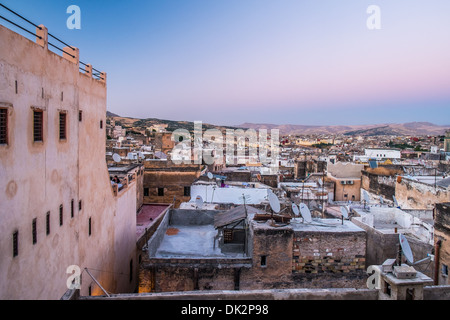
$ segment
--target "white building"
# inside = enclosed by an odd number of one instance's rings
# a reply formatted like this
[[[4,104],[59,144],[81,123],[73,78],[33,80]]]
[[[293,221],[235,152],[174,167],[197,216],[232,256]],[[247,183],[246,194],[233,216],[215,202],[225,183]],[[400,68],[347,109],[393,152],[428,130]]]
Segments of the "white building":
[[[191,186],[191,202],[195,202],[199,195],[205,203],[240,204],[244,203],[243,197],[245,197],[245,203],[250,205],[255,204],[259,204],[267,200],[268,194],[270,187],[261,183],[249,182],[250,183],[240,182],[228,182],[223,186],[219,183],[198,181]]]
[[[387,149],[377,148],[367,148],[369,149],[365,149],[365,154],[363,155],[354,155],[354,161],[368,162],[370,160],[384,161],[385,160],[400,160],[401,158],[401,150],[397,149],[393,149],[385,148]]]
[[[384,159],[401,159],[401,150],[397,149],[375,149],[369,148],[371,149],[365,149],[365,156],[371,159],[383,160]]]

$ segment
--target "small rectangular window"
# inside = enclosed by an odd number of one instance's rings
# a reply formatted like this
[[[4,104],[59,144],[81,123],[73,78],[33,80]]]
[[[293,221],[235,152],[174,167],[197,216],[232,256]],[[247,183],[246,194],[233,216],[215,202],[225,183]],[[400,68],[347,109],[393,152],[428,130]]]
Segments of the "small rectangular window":
[[[158,195],[159,197],[163,197],[164,195],[164,188],[158,188]]]
[[[83,112],[81,111],[79,111],[79,122],[82,122],[83,116]]]
[[[67,136],[67,130],[66,125],[67,117],[66,113],[62,112],[59,115],[59,139],[62,140],[66,140]]]
[[[43,142],[43,112],[41,111],[34,111],[33,114],[33,138],[34,142]]]
[[[15,93],[18,94],[18,82],[16,79],[15,84]]]
[[[50,213],[49,211],[46,215],[46,234],[47,236],[50,235]]]
[[[74,218],[74,201],[72,198],[71,205],[71,218]]]
[[[61,92],[61,100],[63,103],[64,99],[64,92]]]
[[[100,129],[103,129],[103,120],[101,120],[100,123]]]
[[[82,209],[82,200],[79,200],[78,207],[79,211],[83,210]]]
[[[442,275],[447,277],[448,275],[448,266],[444,264],[442,266]]]
[[[129,277],[130,284],[133,280],[133,260],[130,261],[129,270],[130,274]]]
[[[32,224],[32,242],[34,246],[37,242],[37,219],[33,219]]]
[[[63,221],[64,223],[63,218],[63,205],[61,205],[59,209],[59,218],[60,226],[63,226]]]
[[[184,195],[185,197],[189,197],[191,194],[191,188],[189,187],[184,187]]]
[[[0,110],[0,144],[8,144],[8,110],[3,108],[1,109]]]
[[[267,265],[267,256],[261,256],[261,267],[266,267]]]
[[[389,296],[391,296],[391,287],[389,283],[385,282],[384,285],[385,285],[384,288],[384,293],[388,295]]]
[[[148,197],[149,195],[149,188],[144,188],[144,197]]]
[[[88,229],[88,233],[90,237],[92,234],[92,218],[89,218]]]
[[[13,234],[13,257],[17,257],[19,252],[18,242],[19,232],[17,231],[16,230]]]

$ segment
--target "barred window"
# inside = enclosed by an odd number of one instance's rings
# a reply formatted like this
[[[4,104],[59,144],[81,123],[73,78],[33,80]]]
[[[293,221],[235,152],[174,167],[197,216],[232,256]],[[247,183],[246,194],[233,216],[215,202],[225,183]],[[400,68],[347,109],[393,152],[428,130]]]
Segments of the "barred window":
[[[47,212],[46,219],[46,234],[47,236],[50,235],[50,212]]]
[[[8,144],[8,114],[7,109],[0,109],[0,144]]]
[[[32,224],[32,242],[34,246],[37,242],[37,219],[33,219]]]
[[[19,253],[18,242],[19,232],[17,231],[16,230],[13,234],[13,257],[17,257]]]
[[[63,205],[61,205],[59,209],[59,216],[60,226],[63,226],[64,221],[63,220]]]
[[[62,112],[59,115],[59,139],[62,140],[66,140],[67,136],[66,120],[67,116],[66,113]]]
[[[41,111],[34,111],[33,114],[33,136],[34,142],[42,142],[43,140],[43,112]]]

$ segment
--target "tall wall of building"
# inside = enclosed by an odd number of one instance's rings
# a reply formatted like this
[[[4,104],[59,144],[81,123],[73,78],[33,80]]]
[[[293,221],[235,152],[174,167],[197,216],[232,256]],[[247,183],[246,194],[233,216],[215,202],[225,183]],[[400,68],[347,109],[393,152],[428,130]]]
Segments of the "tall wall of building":
[[[106,80],[97,80],[79,71],[79,60],[60,56],[48,50],[47,43],[36,43],[0,25],[0,107],[7,110],[8,142],[0,146],[0,279],[0,299],[59,299],[67,289],[67,267],[77,265],[83,270],[87,268],[107,290],[114,292],[130,292],[136,283],[118,273],[130,274],[131,259],[135,261],[136,199],[134,185],[130,185],[126,191],[115,197],[112,190],[105,161],[106,100],[107,96]],[[83,271],[82,294],[103,294],[88,275]],[[42,135],[35,141],[35,134],[38,130]],[[35,116],[35,112],[42,115],[42,120]],[[65,119],[65,125],[61,121],[61,114]],[[61,130],[65,130],[65,136],[61,136]]]
[[[396,181],[395,192],[395,196],[402,209],[426,209],[433,210],[435,203],[447,202],[450,198],[450,190],[444,188],[439,186],[436,186],[401,177]]]
[[[449,202],[436,204],[435,219],[435,243],[439,242],[438,251],[439,249],[438,257],[439,261],[438,266],[438,270],[436,270],[438,277],[438,285],[449,285],[450,283],[448,273],[448,269],[450,265],[450,201]]]

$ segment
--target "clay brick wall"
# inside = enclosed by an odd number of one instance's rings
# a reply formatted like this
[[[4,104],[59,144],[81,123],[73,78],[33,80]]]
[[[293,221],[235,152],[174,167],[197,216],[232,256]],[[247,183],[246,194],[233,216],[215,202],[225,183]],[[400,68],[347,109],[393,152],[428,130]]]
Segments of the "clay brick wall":
[[[253,221],[250,230],[252,234],[253,241],[251,249],[251,253],[253,264],[251,269],[243,269],[241,276],[241,286],[243,290],[287,288],[291,287],[292,283],[291,277],[292,271],[292,259],[293,231],[291,227],[275,228],[268,227],[264,224],[260,225]],[[265,260],[265,265],[261,265],[263,256]]]
[[[184,195],[185,187],[190,187],[200,176],[202,167],[193,165],[174,165],[167,161],[150,161],[145,163],[145,167],[143,188],[148,188],[148,195],[143,198],[144,203],[162,203],[167,204],[172,203],[176,198],[174,207],[178,208],[182,202],[189,202],[192,197]],[[163,196],[159,196],[158,191],[159,187],[165,190]]]
[[[360,270],[366,270],[366,236],[365,232],[341,233],[298,232],[295,231],[293,249],[293,273],[313,274],[336,273],[351,273]]]

